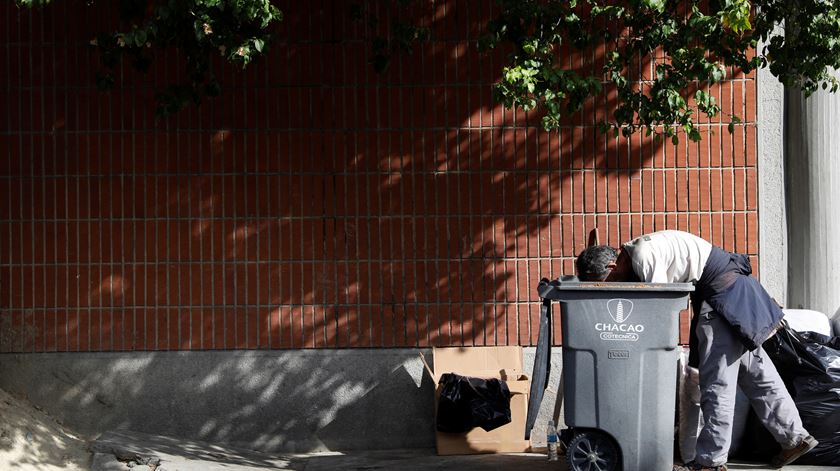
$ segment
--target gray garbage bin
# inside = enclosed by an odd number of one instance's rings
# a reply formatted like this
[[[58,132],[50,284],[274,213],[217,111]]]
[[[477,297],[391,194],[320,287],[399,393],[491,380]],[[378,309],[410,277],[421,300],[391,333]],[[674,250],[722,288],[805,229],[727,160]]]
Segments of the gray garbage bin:
[[[668,471],[672,469],[679,328],[679,312],[687,307],[687,299],[693,288],[693,284],[611,283],[544,281],[537,288],[550,326],[551,302],[556,299],[560,304],[563,347],[563,392],[565,399],[565,422],[572,432],[567,434],[567,457],[571,471],[593,470],[606,471]],[[541,358],[539,342],[537,358]]]

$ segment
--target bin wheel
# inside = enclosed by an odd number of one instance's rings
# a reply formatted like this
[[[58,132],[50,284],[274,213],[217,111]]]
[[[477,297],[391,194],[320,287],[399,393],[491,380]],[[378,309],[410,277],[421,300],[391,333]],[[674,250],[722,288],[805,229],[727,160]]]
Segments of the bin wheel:
[[[569,443],[566,453],[570,471],[618,471],[620,467],[620,453],[612,438],[602,433],[594,431],[578,432]]]

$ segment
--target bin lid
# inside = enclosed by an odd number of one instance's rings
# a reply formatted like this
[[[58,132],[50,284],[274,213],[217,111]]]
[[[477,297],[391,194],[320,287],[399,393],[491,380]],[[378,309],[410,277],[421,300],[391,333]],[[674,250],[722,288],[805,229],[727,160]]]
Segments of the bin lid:
[[[560,291],[607,291],[660,292],[690,292],[695,290],[693,283],[655,283],[633,282],[590,282],[550,280],[544,279],[539,283],[538,290],[540,298],[555,299],[552,293],[556,293]]]

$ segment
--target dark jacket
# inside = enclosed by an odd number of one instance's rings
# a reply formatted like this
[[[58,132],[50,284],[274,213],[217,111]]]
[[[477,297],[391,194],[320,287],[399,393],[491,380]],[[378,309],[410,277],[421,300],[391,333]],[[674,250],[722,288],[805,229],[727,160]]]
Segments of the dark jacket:
[[[700,279],[696,284],[692,305],[695,314],[691,326],[691,347],[690,364],[696,365],[696,341],[695,328],[702,304],[705,301],[730,324],[746,348],[752,351],[773,335],[781,324],[783,313],[781,309],[754,277],[749,276],[752,272],[749,258],[745,255],[727,252],[714,246]]]

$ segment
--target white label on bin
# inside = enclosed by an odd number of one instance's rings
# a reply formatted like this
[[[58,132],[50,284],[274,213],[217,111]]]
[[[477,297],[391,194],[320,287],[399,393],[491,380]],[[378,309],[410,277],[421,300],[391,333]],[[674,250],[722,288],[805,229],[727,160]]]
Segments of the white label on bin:
[[[623,324],[630,316],[632,314],[634,305],[632,301],[627,299],[612,299],[607,302],[607,307],[610,315],[616,323]]]
[[[632,333],[619,333],[605,332],[601,332],[600,337],[602,340],[617,341],[637,341],[639,338],[638,334]]]
[[[612,299],[607,302],[607,309],[611,318],[615,322],[600,322],[595,324],[595,329],[600,332],[600,337],[602,340],[615,341],[636,341],[640,338],[638,334],[645,330],[644,325],[626,323],[633,311],[634,304],[631,300],[625,299]]]

